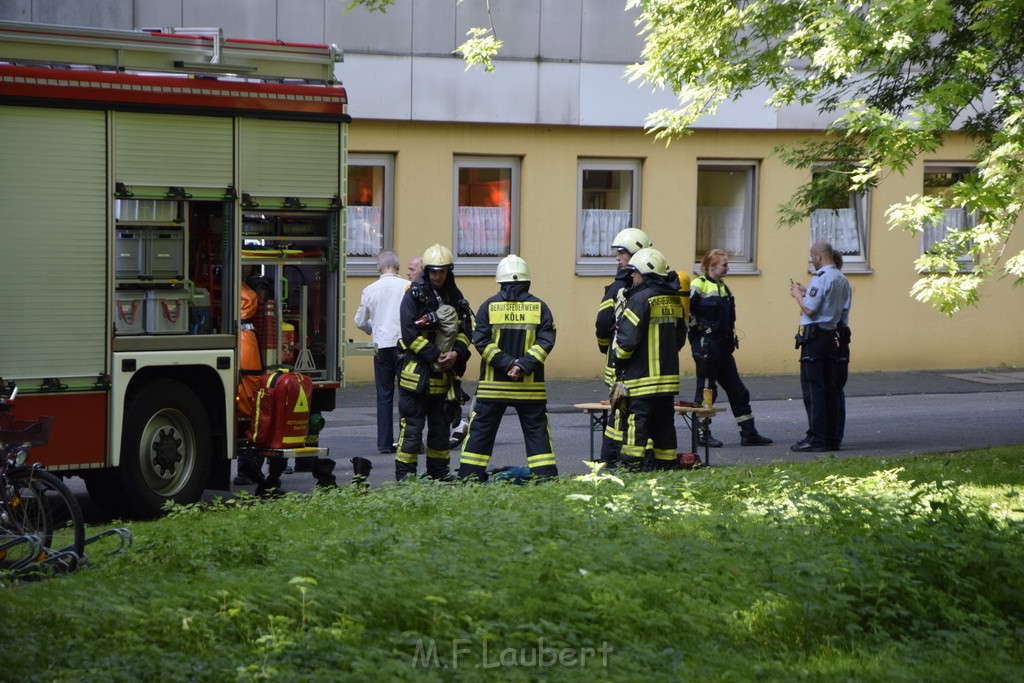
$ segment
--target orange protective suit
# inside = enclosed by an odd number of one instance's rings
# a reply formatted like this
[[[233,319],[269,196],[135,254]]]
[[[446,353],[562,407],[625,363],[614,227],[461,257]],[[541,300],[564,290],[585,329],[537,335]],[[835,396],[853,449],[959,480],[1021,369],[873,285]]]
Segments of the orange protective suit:
[[[263,374],[263,365],[257,336],[252,321],[258,310],[258,295],[250,286],[241,282],[241,313],[242,323],[240,331],[241,350],[239,363],[240,373],[240,381],[236,398],[236,403],[239,415],[245,417],[252,416],[261,375]]]

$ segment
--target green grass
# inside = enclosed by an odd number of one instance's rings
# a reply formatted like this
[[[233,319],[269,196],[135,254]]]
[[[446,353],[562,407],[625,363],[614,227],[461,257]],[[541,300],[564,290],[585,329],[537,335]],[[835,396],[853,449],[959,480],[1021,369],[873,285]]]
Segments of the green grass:
[[[0,671],[22,681],[398,681],[403,680],[712,681],[868,681],[1019,680],[1024,666],[1024,511],[1018,494],[1024,487],[1024,448],[1002,448],[971,453],[891,459],[831,459],[781,466],[715,468],[667,474],[610,477],[599,474],[529,486],[416,484],[289,496],[269,503],[247,499],[218,505],[177,508],[164,520],[130,525],[136,542],[129,553],[111,558],[94,549],[95,566],[70,576],[20,584],[4,579],[0,613],[4,626]]]

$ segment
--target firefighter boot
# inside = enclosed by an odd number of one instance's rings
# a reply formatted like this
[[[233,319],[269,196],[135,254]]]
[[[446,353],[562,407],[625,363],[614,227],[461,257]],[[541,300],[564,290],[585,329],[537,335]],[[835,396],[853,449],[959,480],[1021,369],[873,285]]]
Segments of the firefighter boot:
[[[416,456],[410,456],[413,458],[412,462],[406,462],[396,458],[395,463],[395,473],[396,481],[400,482],[408,480],[414,480],[417,475],[417,463]],[[399,455],[402,455],[400,451]]]
[[[337,488],[336,478],[333,474],[336,464],[334,460],[327,458],[318,458],[309,459],[312,465],[309,470],[316,481],[316,486],[320,488]],[[303,461],[298,459],[297,464]],[[298,472],[298,467],[295,468]]]
[[[458,479],[465,481],[469,481],[486,482],[488,477],[485,465],[477,465],[462,463],[459,468],[458,473]]]
[[[529,467],[532,476],[535,481],[538,481],[546,479],[554,478],[558,476],[558,470],[556,465],[541,465],[543,466]]]
[[[268,468],[268,474],[265,480],[260,481],[257,486],[255,491],[255,495],[263,497],[272,497],[282,495],[283,491],[281,487],[281,476],[287,466],[287,459],[279,457],[267,458]]]
[[[359,457],[355,457],[351,459],[353,467],[353,476],[352,483],[355,485],[364,485],[368,483],[368,479],[372,468],[372,463],[367,458]]]
[[[429,478],[435,480],[441,480],[447,478],[449,474],[449,468],[450,458],[446,457],[432,457],[428,456],[426,462],[426,473]]]
[[[757,431],[755,427],[753,418],[740,422],[741,436],[741,446],[761,446],[773,443],[771,439],[761,436]]]

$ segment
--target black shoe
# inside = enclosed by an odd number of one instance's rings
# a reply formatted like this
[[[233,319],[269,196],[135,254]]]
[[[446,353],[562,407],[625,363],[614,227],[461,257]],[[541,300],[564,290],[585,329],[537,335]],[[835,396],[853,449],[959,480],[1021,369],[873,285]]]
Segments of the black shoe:
[[[768,445],[774,442],[770,439],[762,436],[762,435],[755,433],[755,434],[741,437],[741,446],[761,446]]]
[[[712,436],[709,430],[699,430],[697,438],[697,445],[702,447],[721,448],[723,443]]]
[[[287,466],[283,469],[282,474],[288,475],[293,474],[295,470],[291,466]]]
[[[238,474],[233,480],[233,485],[240,486],[247,486],[256,483],[244,474]]]
[[[805,441],[801,441],[789,447],[792,452],[823,452],[827,450],[825,446],[821,445],[814,445]]]
[[[840,444],[836,442],[830,442],[825,445],[826,450],[831,451],[840,451]]]
[[[380,448],[379,451],[380,454],[392,454],[397,453],[397,448],[395,447],[392,447],[388,448]]]

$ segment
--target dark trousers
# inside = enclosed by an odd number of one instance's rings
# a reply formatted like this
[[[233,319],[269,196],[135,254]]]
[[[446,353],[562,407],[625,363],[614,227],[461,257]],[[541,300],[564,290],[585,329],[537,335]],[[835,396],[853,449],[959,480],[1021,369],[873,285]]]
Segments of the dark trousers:
[[[469,430],[462,451],[459,474],[464,477],[474,476],[481,480],[493,450],[498,430],[504,414],[510,406],[516,410],[523,435],[528,465],[535,476],[557,476],[557,470],[545,401],[520,401],[516,402],[494,401],[482,401],[477,399],[470,418]]]
[[[623,436],[619,463],[630,469],[639,468],[643,461],[649,438],[653,449],[655,467],[667,469],[675,467],[677,440],[674,421],[675,415],[672,395],[656,395],[654,396],[631,397],[629,401],[629,412],[623,415],[620,424]]]
[[[394,347],[378,348],[374,357],[374,373],[377,401],[377,449],[390,451],[395,443],[394,436],[393,417],[394,395],[398,369],[398,348]]]
[[[400,435],[396,457],[396,479],[401,480],[416,475],[419,454],[423,449],[425,429],[426,437],[427,474],[433,478],[442,478],[447,475],[450,458],[450,424],[445,411],[446,396],[442,394],[418,394],[399,388]]]
[[[726,392],[732,413],[737,419],[746,418],[740,422],[741,428],[745,421],[749,421],[752,414],[752,409],[750,403],[750,395],[741,378],[732,351],[723,351],[715,356],[717,371],[715,375],[715,380],[710,381],[710,387],[713,392],[713,400],[717,401],[718,391],[718,385]],[[695,402],[700,404],[703,400],[703,391],[707,378],[698,372],[696,379]]]
[[[802,394],[809,425],[805,441],[815,446],[831,446],[838,443],[838,394],[836,380],[836,343],[833,334],[823,334],[801,346],[800,368]]]
[[[835,445],[840,445],[843,441],[845,430],[846,405],[845,396],[845,388],[848,378],[850,355],[850,345],[841,342],[838,349],[835,373],[835,380],[837,395],[837,428],[836,432],[837,438]]]

